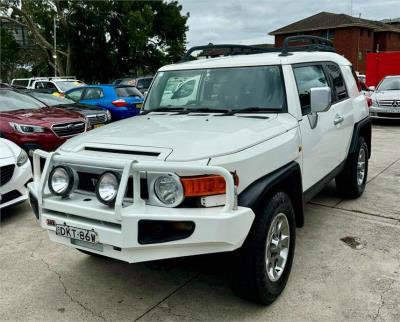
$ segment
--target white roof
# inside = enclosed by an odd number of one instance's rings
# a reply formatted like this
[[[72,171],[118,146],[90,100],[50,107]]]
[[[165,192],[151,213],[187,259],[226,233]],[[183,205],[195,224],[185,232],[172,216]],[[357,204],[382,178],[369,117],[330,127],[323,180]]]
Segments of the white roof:
[[[288,56],[279,56],[280,52],[275,52],[271,53],[266,53],[243,55],[227,56],[207,59],[203,59],[174,64],[161,67],[158,71],[181,70],[193,69],[230,67],[249,66],[274,65],[296,64],[301,63],[324,61],[331,61],[336,63],[339,65],[351,65],[351,63],[344,57],[338,54],[330,52],[296,52],[292,53]]]

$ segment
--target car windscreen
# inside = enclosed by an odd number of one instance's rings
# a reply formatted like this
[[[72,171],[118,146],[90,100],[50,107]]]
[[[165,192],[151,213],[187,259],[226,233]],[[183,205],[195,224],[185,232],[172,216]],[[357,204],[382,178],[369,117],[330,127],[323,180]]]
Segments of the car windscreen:
[[[72,100],[64,97],[56,96],[52,94],[43,93],[39,92],[28,92],[28,94],[38,99],[44,103],[49,106],[53,106],[67,104],[77,104]]]
[[[137,88],[132,86],[120,86],[122,87],[117,87],[115,88],[116,94],[119,97],[143,97],[143,96]]]
[[[144,78],[137,80],[137,82],[136,86],[141,89],[148,89],[150,86],[153,79],[154,78],[150,77],[148,78]]]
[[[247,109],[280,112],[285,108],[285,92],[282,74],[280,66],[255,66],[253,67],[217,68],[207,69],[185,70],[159,72],[156,76],[144,106],[144,110],[169,109],[197,110],[234,111]]]
[[[46,107],[43,103],[32,97],[28,95],[9,90],[0,90],[0,112],[6,112],[14,110],[27,109],[37,109],[41,108]]]
[[[56,85],[64,92],[73,88],[74,88],[85,85],[83,82],[77,81],[55,81]]]
[[[390,78],[385,78],[379,85],[377,89],[379,91],[398,90],[400,90],[400,77],[394,77]]]

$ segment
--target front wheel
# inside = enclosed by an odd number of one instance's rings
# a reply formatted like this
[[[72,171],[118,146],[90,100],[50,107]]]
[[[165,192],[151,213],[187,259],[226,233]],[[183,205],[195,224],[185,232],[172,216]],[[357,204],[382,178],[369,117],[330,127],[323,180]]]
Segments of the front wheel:
[[[233,290],[240,296],[246,299],[267,305],[271,304],[279,295],[284,289],[290,273],[294,254],[296,233],[295,216],[291,201],[287,194],[283,192],[275,192],[256,213],[256,217],[250,232],[242,248],[234,255],[235,259],[233,263],[232,286]]]
[[[350,155],[342,172],[335,178],[337,190],[340,195],[345,198],[351,198],[349,199],[358,198],[364,192],[367,180],[368,170],[368,158],[369,156],[368,147],[363,137],[359,137],[357,144],[356,150],[354,154]]]

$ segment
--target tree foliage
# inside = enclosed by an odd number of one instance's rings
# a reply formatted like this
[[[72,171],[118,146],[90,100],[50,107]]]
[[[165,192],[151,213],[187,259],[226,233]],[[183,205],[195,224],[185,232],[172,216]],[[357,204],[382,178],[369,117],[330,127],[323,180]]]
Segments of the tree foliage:
[[[49,66],[47,73],[54,68],[53,25],[54,16],[57,16],[57,67],[59,75],[72,74],[89,82],[105,82],[115,77],[153,73],[159,67],[164,64],[176,61],[184,53],[186,41],[187,21],[188,15],[181,14],[182,8],[177,1],[122,1],[114,0],[94,1],[72,0],[9,0],[5,5],[12,10],[12,17],[23,21],[28,27],[35,41],[41,49],[46,62]]]

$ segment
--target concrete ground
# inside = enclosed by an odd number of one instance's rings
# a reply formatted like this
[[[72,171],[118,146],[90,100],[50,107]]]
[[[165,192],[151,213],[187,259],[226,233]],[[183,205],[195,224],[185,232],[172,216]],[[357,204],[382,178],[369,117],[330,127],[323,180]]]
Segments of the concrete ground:
[[[306,207],[306,226],[299,229],[293,269],[285,291],[275,303],[268,307],[259,306],[242,300],[233,295],[228,285],[224,255],[203,256],[130,265],[122,262],[92,257],[48,241],[46,232],[39,228],[27,204],[17,206],[3,213],[0,234],[0,320],[65,321],[100,321],[104,320],[133,321],[213,321],[232,320],[267,321],[400,321],[400,125],[374,125],[373,140],[373,156],[370,162],[369,182],[362,198],[350,201],[338,199],[333,183]]]

